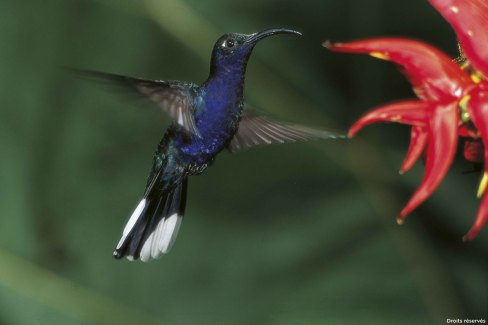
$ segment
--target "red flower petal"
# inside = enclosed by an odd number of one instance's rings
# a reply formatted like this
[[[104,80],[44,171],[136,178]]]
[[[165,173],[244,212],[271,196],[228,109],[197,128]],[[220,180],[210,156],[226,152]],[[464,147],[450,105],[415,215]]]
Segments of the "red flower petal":
[[[464,154],[465,159],[471,162],[476,163],[482,163],[484,160],[484,146],[482,142],[480,141],[476,141],[466,140],[464,144],[463,154]]]
[[[350,129],[348,135],[350,137],[354,136],[360,129],[367,125],[377,122],[394,122],[425,127],[428,123],[428,119],[431,113],[431,110],[437,107],[435,103],[420,101],[406,101],[387,105],[378,108],[368,113],[356,122]]]
[[[463,49],[465,55],[472,65],[486,76],[488,76],[488,3],[486,0],[429,0],[432,5],[436,8],[451,25],[455,31]]]
[[[411,138],[409,147],[405,158],[400,169],[400,173],[402,174],[408,171],[415,163],[424,151],[428,141],[428,129],[424,127],[417,126],[413,126],[411,130]]]
[[[462,96],[465,89],[473,83],[467,74],[458,67],[450,58],[440,51],[433,47],[425,43],[412,40],[396,38],[379,38],[369,40],[346,43],[328,44],[324,44],[328,49],[339,52],[360,53],[367,53],[375,57],[389,61],[395,62],[403,67],[403,72],[408,78],[412,84],[419,98],[433,101],[444,102],[451,101]]]
[[[483,140],[483,143],[488,143],[488,91],[480,90],[481,89],[476,89],[470,93],[470,98],[467,104],[467,109],[473,123],[478,130],[482,140]],[[485,151],[485,159],[488,159],[488,151]],[[488,172],[488,164],[485,168]]]
[[[471,97],[467,104],[467,109],[473,122],[479,131],[483,143],[488,143],[488,92],[481,89],[476,89],[471,93]],[[484,196],[477,214],[474,224],[469,232],[465,237],[466,240],[470,240],[474,239],[488,219],[488,196],[485,191]],[[485,161],[488,161],[488,151],[485,149],[484,156]],[[485,163],[485,175],[488,171],[488,164]],[[481,192],[483,192],[482,188]]]
[[[443,106],[437,106],[433,112],[429,125],[429,144],[427,150],[425,173],[422,182],[406,206],[401,212],[399,216],[399,223],[413,210],[430,196],[440,183],[449,169],[455,154],[458,140],[457,130],[458,124],[458,118],[457,103],[456,102]]]
[[[477,216],[473,225],[467,235],[466,234],[463,238],[464,241],[470,241],[474,239],[478,234],[481,230],[485,224],[488,218],[488,195],[484,195],[483,199],[482,199],[480,207],[477,213]]]

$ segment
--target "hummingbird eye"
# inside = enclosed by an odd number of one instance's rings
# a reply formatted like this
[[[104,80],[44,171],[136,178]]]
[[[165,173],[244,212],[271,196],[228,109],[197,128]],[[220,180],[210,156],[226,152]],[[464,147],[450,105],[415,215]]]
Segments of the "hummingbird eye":
[[[232,39],[228,39],[224,41],[223,46],[223,47],[228,48],[233,48],[236,44],[236,42]]]

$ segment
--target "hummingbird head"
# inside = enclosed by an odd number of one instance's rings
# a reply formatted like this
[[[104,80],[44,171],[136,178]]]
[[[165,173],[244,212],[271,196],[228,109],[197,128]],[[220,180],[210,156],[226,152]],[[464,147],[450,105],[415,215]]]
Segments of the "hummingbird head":
[[[211,75],[217,72],[244,73],[247,62],[254,47],[258,41],[269,36],[280,34],[290,34],[301,35],[301,33],[293,30],[280,28],[282,29],[269,29],[261,32],[250,34],[229,33],[222,36],[218,39],[213,48],[211,66]]]

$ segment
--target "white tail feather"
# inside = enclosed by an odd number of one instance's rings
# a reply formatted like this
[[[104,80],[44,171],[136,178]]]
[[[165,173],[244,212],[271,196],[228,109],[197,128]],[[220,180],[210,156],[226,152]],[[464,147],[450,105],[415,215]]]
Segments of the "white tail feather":
[[[117,249],[119,249],[134,226],[141,215],[145,207],[146,203],[146,199],[142,199],[138,205],[129,219],[123,231],[123,234],[116,248]]]
[[[156,259],[161,255],[167,253],[173,244],[178,232],[181,223],[182,217],[176,213],[166,218],[165,218],[160,221],[155,229],[146,240],[143,245],[141,250],[140,257],[141,261],[146,262],[152,259]]]

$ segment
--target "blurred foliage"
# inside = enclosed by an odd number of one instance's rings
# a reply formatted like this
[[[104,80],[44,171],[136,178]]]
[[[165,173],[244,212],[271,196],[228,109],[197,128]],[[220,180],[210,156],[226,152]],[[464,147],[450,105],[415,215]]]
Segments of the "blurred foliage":
[[[475,193],[479,175],[462,173],[472,167],[459,158],[438,191],[399,228],[394,218],[420,181],[423,172],[420,165],[402,178],[396,173],[407,147],[408,129],[394,125],[369,127],[355,140],[275,146],[234,155],[223,153],[204,175],[191,178],[187,214],[173,252],[150,264],[114,260],[110,255],[125,222],[142,192],[153,152],[168,123],[159,111],[135,106],[66,75],[59,66],[75,66],[150,78],[204,81],[213,43],[224,31],[253,32],[272,27],[293,27],[305,33],[302,38],[279,36],[259,43],[250,61],[245,96],[255,107],[286,120],[345,130],[358,116],[376,105],[392,100],[413,96],[406,81],[392,65],[366,57],[331,54],[319,45],[325,40],[346,40],[382,35],[397,35],[425,39],[456,57],[456,43],[450,27],[424,0],[401,1],[375,0],[280,1],[164,0],[74,0],[0,1],[0,135],[1,161],[0,298],[0,324],[281,324],[442,324],[446,318],[488,317],[488,232],[486,228],[473,243],[463,244],[460,239],[472,224],[478,204]]]

